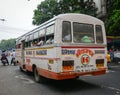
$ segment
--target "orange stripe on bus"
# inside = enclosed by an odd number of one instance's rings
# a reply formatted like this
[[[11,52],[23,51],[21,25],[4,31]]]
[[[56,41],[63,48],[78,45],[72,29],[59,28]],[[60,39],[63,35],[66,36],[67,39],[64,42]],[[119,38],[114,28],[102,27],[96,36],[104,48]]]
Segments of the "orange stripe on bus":
[[[32,72],[32,66],[29,64],[27,64],[25,65],[26,69],[27,70],[31,72]]]

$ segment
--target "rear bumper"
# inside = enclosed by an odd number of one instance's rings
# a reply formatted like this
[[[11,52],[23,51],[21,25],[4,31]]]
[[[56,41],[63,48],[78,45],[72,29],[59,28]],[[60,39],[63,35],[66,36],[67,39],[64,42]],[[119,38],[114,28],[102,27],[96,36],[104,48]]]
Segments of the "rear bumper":
[[[62,73],[57,76],[58,81],[59,80],[64,79],[68,79],[75,78],[79,76],[88,75],[93,75],[93,76],[105,74],[106,73],[106,69],[102,69],[100,70],[89,72],[84,72],[78,73],[72,72],[74,73],[71,72],[67,73],[69,72],[65,73]]]
[[[59,80],[72,79],[80,76],[87,75],[93,75],[93,76],[105,74],[107,69],[105,68],[101,68],[103,69],[98,69],[97,71],[85,72],[66,72],[56,73],[49,71],[50,72],[47,71],[41,72],[41,69],[39,73],[39,74],[45,77],[52,79]],[[43,70],[42,69],[42,71],[43,71]]]

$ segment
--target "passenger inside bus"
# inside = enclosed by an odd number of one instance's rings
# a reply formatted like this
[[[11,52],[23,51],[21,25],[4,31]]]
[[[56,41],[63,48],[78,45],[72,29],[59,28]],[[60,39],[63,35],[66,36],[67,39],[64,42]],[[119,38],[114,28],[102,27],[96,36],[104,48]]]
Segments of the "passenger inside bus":
[[[33,42],[30,42],[30,46],[33,47]]]
[[[93,38],[92,37],[84,36],[83,36],[81,40],[81,42],[88,43],[92,43],[93,42]]]
[[[64,36],[63,41],[70,41],[71,39],[71,35],[69,33],[68,35]]]
[[[97,37],[96,40],[97,43],[103,43],[102,37],[100,38],[101,37]]]
[[[41,39],[37,44],[37,46],[42,46],[44,43],[43,39]]]
[[[36,40],[33,42],[31,42],[31,46],[37,46],[37,41]]]

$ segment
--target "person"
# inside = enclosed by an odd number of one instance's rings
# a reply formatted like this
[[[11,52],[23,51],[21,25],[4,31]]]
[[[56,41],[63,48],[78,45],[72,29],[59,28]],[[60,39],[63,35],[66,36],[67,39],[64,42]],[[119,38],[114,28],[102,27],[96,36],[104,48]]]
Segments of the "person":
[[[110,56],[111,62],[113,62],[114,54],[113,55],[113,50],[111,48],[110,50],[109,53],[110,51]]]
[[[42,39],[37,43],[37,46],[42,46],[44,42]]]
[[[82,37],[81,42],[87,43],[91,43],[93,40],[93,39],[87,36],[83,36],[85,37]]]
[[[10,65],[11,61],[11,51],[9,49],[7,52],[7,59]]]
[[[13,50],[13,52],[11,54],[12,59],[11,60],[11,66],[13,63],[15,67],[16,64],[15,59],[15,50]]]
[[[107,63],[110,63],[111,61],[110,52],[108,50],[107,55]]]
[[[107,55],[107,65],[109,69],[110,67],[111,60],[110,56],[110,52],[108,50]]]
[[[70,41],[71,37],[71,35],[69,34],[67,35],[63,38],[63,40],[68,41]]]
[[[37,41],[34,41],[34,42],[33,46],[37,46]]]
[[[1,56],[1,61],[3,64],[4,65],[7,63],[9,66],[9,64],[6,53],[3,49]],[[5,60],[6,62],[4,62]]]
[[[96,40],[97,43],[103,43],[102,39],[99,37],[97,37]]]

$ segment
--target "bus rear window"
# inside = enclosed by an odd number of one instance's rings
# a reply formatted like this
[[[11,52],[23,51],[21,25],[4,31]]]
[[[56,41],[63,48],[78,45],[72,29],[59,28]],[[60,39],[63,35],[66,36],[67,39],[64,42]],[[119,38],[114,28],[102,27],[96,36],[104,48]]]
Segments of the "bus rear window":
[[[101,25],[96,25],[96,42],[99,43],[103,43],[103,38],[102,29]]]
[[[76,43],[93,43],[94,41],[94,26],[91,24],[80,23],[74,22],[73,25],[73,41]]]
[[[65,42],[71,42],[72,41],[71,30],[71,23],[67,21],[64,21],[62,25],[62,41]]]

